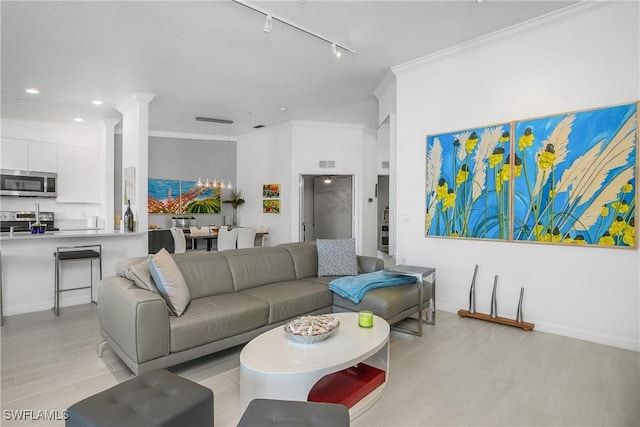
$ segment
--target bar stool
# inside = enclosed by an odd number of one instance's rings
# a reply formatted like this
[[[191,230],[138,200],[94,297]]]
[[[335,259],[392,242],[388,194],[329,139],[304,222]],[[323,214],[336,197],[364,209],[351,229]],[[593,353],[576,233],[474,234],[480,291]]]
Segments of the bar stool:
[[[55,278],[54,301],[54,306],[52,309],[56,316],[59,316],[59,307],[60,309],[59,297],[60,293],[70,291],[85,289],[90,289],[91,303],[96,303],[93,298],[93,260],[97,259],[99,263],[100,280],[102,277],[102,257],[101,244],[93,245],[67,246],[60,247],[54,252],[55,264]],[[91,277],[89,286],[84,286],[65,289],[60,289],[60,263],[68,261],[86,261],[89,260]]]

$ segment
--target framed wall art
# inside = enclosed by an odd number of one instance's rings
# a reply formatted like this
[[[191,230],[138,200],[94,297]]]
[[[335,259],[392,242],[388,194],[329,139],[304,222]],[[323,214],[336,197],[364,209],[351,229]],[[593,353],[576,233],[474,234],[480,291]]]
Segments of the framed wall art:
[[[510,124],[501,124],[493,126],[466,130],[427,137],[426,216],[425,232],[427,236],[439,236],[496,239],[508,239],[510,223],[509,199],[510,187]]]
[[[163,179],[149,178],[148,183],[148,213],[153,214],[168,214],[201,213],[216,214],[221,212],[221,188],[210,188],[198,187],[197,181],[187,181]]]
[[[263,198],[279,198],[280,196],[280,184],[264,184],[263,187]]]
[[[635,248],[637,144],[638,102],[623,105],[573,112],[430,136],[426,138],[426,183],[425,236],[491,239],[561,244]]]

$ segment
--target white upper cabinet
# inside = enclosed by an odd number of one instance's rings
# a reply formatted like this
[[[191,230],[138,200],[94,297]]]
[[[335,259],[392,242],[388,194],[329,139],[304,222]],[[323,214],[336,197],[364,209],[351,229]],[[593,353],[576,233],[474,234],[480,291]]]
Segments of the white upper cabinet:
[[[9,138],[2,138],[0,162],[2,169],[28,170],[28,158],[29,146],[28,141]]]
[[[2,138],[1,159],[1,169],[9,169],[50,172],[57,172],[58,168],[57,159],[57,144],[8,138]]]
[[[28,145],[29,145],[28,167],[31,171],[58,172],[58,144],[38,142],[30,141]]]
[[[57,202],[70,203],[100,203],[102,199],[102,181],[100,163],[100,153],[97,149],[86,147],[63,145],[59,145],[58,150],[58,193]]]

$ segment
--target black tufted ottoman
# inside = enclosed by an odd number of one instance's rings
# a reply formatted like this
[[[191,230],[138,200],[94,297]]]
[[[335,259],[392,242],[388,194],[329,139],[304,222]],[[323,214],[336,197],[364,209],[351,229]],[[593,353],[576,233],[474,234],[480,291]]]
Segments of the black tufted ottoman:
[[[72,405],[68,410],[67,426],[81,426],[90,427],[116,426],[120,427],[135,426],[171,426],[180,427],[205,426],[210,427],[214,425],[213,391],[207,388],[164,370],[152,370]]]
[[[255,399],[250,402],[236,427],[310,427],[348,427],[350,423],[350,417],[347,407],[338,404],[298,401],[286,401],[267,399]]]

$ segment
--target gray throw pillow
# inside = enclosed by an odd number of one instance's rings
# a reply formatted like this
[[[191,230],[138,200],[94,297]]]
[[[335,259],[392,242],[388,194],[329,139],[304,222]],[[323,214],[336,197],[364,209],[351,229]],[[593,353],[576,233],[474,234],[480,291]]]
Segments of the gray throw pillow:
[[[143,289],[151,291],[157,294],[160,294],[155,284],[148,265],[148,261],[147,260],[137,264],[135,264],[128,268],[126,272],[125,277],[133,281],[139,287]]]
[[[169,253],[164,248],[154,255],[149,255],[148,260],[148,266],[156,286],[160,293],[164,298],[171,310],[178,316],[182,315],[190,301],[190,293],[183,276],[179,268]]]
[[[358,268],[357,257],[355,251],[355,239],[318,239],[316,242],[318,258],[318,276],[358,275]]]

